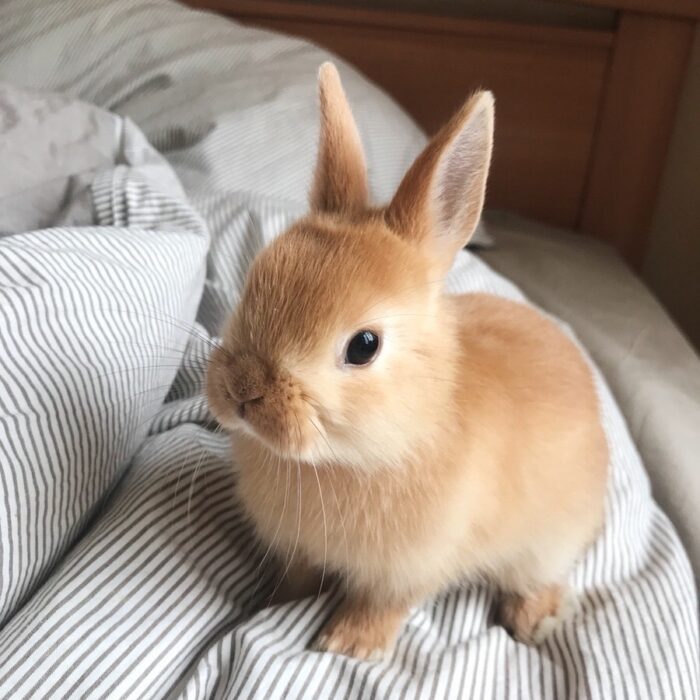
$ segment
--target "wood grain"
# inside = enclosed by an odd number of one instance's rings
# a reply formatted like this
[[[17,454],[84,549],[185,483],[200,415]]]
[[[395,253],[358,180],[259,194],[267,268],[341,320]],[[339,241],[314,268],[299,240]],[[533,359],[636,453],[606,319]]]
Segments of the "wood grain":
[[[576,30],[429,16],[400,12],[384,12],[280,2],[251,2],[244,0],[194,0],[194,4],[205,5],[249,23],[308,38],[352,63],[394,97],[429,134],[435,131],[475,88],[483,87],[494,91],[497,103],[496,144],[487,205],[517,211],[552,224],[573,227],[577,221],[612,37],[609,32]]]
[[[694,24],[686,21],[632,13],[623,13],[618,28],[586,190],[578,223],[580,230],[612,243],[632,265],[639,266],[643,257],[673,124],[693,37]]]
[[[352,63],[392,95],[427,132],[434,132],[473,90],[482,87],[493,90],[497,103],[496,144],[487,206],[517,211],[545,222],[576,229],[611,243],[635,267],[642,259],[691,42],[700,0],[551,0],[614,8],[619,11],[615,31],[595,31],[494,21],[481,21],[399,11],[385,11],[273,0],[188,0],[190,5],[212,9],[241,21],[310,39]]]
[[[559,27],[553,34],[551,26],[527,25],[498,21],[469,18],[402,10],[383,10],[374,8],[315,4],[293,0],[186,0],[187,5],[208,9],[242,19],[253,18],[261,21],[265,18],[274,19],[290,19],[357,27],[363,26],[382,27],[398,30],[417,30],[423,32],[441,32],[451,34],[472,34],[476,30],[482,35],[503,38],[522,37],[525,29],[532,40],[572,44],[587,43],[609,46],[612,38],[610,33],[604,31],[586,30]]]
[[[642,13],[691,19],[700,19],[700,0],[551,0],[555,2],[570,4],[584,5],[599,8],[606,8],[615,10],[632,11]]]

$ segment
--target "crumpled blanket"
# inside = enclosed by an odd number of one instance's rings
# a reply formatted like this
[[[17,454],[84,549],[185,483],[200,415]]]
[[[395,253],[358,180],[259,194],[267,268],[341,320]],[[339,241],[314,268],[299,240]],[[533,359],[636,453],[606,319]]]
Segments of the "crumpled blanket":
[[[248,264],[258,249],[304,212],[301,205],[246,192],[199,193],[188,199],[172,170],[130,121],[60,96],[27,93],[4,85],[0,94],[0,151],[3,155],[0,226],[0,672],[0,697],[240,698],[347,697],[581,697],[690,698],[698,695],[697,601],[688,560],[669,521],[651,499],[647,477],[623,419],[600,375],[596,375],[612,457],[606,529],[571,577],[582,603],[581,612],[538,648],[520,645],[492,622],[493,591],[479,586],[450,591],[411,612],[391,659],[377,664],[308,651],[307,645],[340,597],[338,591],[281,606],[262,608],[270,583],[261,572],[254,538],[235,500],[235,470],[225,437],[211,420],[202,392],[207,356],[222,320],[237,299]],[[517,289],[465,251],[448,278],[451,291],[485,291],[523,300]],[[67,167],[66,161],[80,152],[84,168]]]

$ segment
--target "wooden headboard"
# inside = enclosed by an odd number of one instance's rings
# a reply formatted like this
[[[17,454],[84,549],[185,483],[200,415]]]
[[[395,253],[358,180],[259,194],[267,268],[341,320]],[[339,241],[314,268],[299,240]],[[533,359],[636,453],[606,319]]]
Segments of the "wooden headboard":
[[[610,242],[635,268],[641,263],[696,23],[700,17],[700,0],[558,0],[615,9],[615,24],[609,31],[467,19],[394,11],[385,11],[268,0],[187,0],[190,5],[214,10],[244,22],[307,38],[348,60],[393,96],[428,133],[434,132],[471,91],[482,86],[496,93],[498,129],[487,206],[514,210],[552,224],[568,227]]]

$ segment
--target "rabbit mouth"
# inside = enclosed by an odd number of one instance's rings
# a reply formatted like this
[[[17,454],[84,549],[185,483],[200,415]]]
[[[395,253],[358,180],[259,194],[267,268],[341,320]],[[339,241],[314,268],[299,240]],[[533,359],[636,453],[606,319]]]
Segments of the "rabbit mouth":
[[[309,461],[318,455],[317,434],[310,422],[310,418],[295,411],[277,409],[262,398],[245,404],[237,413],[236,419],[230,427],[251,437],[268,450],[276,455],[287,459]]]

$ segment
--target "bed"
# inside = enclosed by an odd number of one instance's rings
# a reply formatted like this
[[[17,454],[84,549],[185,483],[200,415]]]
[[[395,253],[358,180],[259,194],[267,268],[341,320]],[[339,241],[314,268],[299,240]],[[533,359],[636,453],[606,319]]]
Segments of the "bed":
[[[641,239],[599,234],[608,244],[561,229],[585,227],[555,211],[528,211],[498,196],[498,179],[478,248],[462,254],[449,279],[451,290],[482,290],[531,301],[569,325],[593,359],[612,454],[607,529],[573,575],[583,610],[540,648],[518,645],[491,621],[493,592],[481,586],[449,592],[412,612],[392,659],[378,665],[307,651],[308,642],[338,600],[338,592],[270,608],[261,606],[270,583],[258,570],[259,552],[234,499],[235,466],[201,396],[207,355],[254,253],[304,211],[316,139],[315,73],[326,52],[302,41],[239,25],[162,0],[115,2],[11,0],[0,7],[0,203],[0,338],[3,348],[0,402],[0,695],[4,697],[553,697],[697,697],[699,678],[697,594],[700,527],[696,510],[700,375],[698,358],[655,300],[609,244],[634,263]],[[426,137],[404,110],[349,65],[338,61],[368,154],[372,196],[386,200]],[[668,4],[680,12],[664,21],[685,23],[681,1]],[[541,163],[540,176],[552,178],[554,163]],[[618,41],[594,39],[607,53]]]

